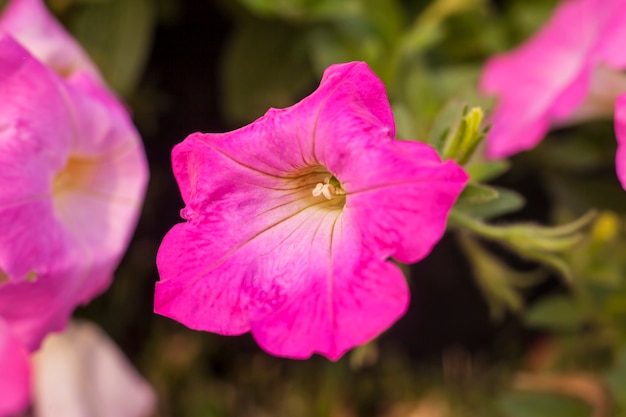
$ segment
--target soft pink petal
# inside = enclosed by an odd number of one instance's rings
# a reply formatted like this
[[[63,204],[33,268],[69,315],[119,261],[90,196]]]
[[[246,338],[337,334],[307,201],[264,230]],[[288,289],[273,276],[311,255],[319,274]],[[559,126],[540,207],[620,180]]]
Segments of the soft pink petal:
[[[616,171],[623,188],[626,189],[626,93],[617,99],[615,113],[615,130],[618,144],[616,158]]]
[[[401,272],[387,259],[392,255],[411,262],[424,257],[443,233],[446,215],[466,182],[466,174],[452,162],[442,163],[431,148],[415,142],[402,142],[393,140],[393,121],[382,84],[363,63],[332,66],[325,75],[319,89],[299,103],[287,109],[271,111],[251,125],[227,134],[193,134],[173,150],[173,167],[186,205],[181,214],[188,222],[175,226],[164,239],[156,259],[161,279],[156,288],[155,311],[195,328],[226,334],[238,334],[251,330],[258,343],[273,354],[306,359],[315,351],[336,360],[349,348],[372,339],[404,314],[408,300],[408,290]],[[332,173],[346,186],[345,207],[312,195],[315,185]]]
[[[107,287],[110,282],[112,273],[125,251],[138,219],[148,179],[148,167],[140,136],[122,105],[106,90],[98,85],[88,73],[79,73],[72,78],[67,90],[74,116],[76,137],[71,150],[73,158],[81,158],[91,165],[88,171],[89,181],[81,190],[56,198],[56,209],[60,212],[63,223],[83,248],[87,248],[94,262],[95,270],[106,269],[109,277],[102,282],[97,282],[95,273],[86,286],[81,299],[87,301]]]
[[[69,111],[61,93],[61,87],[52,73],[35,60],[22,48],[10,38],[0,35],[0,145],[0,231],[0,267],[9,277],[11,281],[22,281],[29,272],[42,273],[52,268],[59,262],[63,262],[63,255],[67,249],[67,238],[52,209],[51,186],[56,174],[64,166],[71,144],[73,130]]]
[[[69,76],[79,70],[88,71],[92,76],[101,81],[99,72],[82,48],[50,13],[47,9],[42,0],[11,0],[4,9],[0,19],[0,31],[9,34],[16,39],[38,59],[64,77]]]
[[[599,64],[594,68],[585,101],[577,108],[567,118],[563,119],[563,123],[570,124],[577,122],[602,118],[612,117],[614,112],[615,101],[620,94],[626,91],[626,74],[619,70],[610,68],[603,64]],[[560,124],[557,119],[555,125]]]
[[[488,145],[486,149],[486,153],[489,158],[503,158],[522,151],[532,149],[540,142],[550,129],[550,125],[549,118],[545,116],[536,118],[531,115],[520,115],[518,119],[515,113],[495,112],[488,122],[492,125],[487,137]]]
[[[0,291],[2,291],[5,285],[24,282],[56,270],[63,270],[65,265],[69,263],[69,254],[72,250],[73,242],[71,238],[60,223],[55,214],[53,204],[49,198],[31,201],[21,201],[0,209],[0,226],[3,232],[0,238],[0,267],[4,276],[8,276],[9,282],[0,284]]]
[[[378,160],[369,162],[371,169],[367,169],[365,164],[359,164],[358,158],[354,159],[354,168],[351,172],[352,177],[346,187],[350,197],[344,210],[346,216],[353,217],[354,222],[362,227],[361,233],[369,239],[364,243],[368,246],[389,249],[377,254],[393,257],[403,263],[414,263],[426,257],[445,232],[447,215],[468,180],[467,174],[457,165],[450,160],[442,164],[432,150],[423,145],[400,141],[393,141],[387,149],[379,149]],[[379,171],[379,176],[368,181],[368,177],[372,171]]]
[[[364,62],[353,62],[346,64],[338,64],[332,65],[325,70],[321,85],[326,87],[329,90],[333,90],[338,87],[344,88],[348,87],[355,99],[374,117],[378,119],[383,126],[390,127],[389,136],[395,137],[395,126],[393,116],[386,94],[385,87],[381,81]],[[315,92],[319,95],[326,95],[325,91],[322,89]],[[330,91],[325,101],[329,101],[334,93]]]
[[[17,415],[26,410],[28,406],[30,398],[30,380],[29,359],[26,351],[12,334],[10,329],[6,323],[0,317],[0,417],[8,417]]]
[[[36,350],[47,333],[63,330],[74,309],[79,303],[77,296],[82,285],[89,282],[92,277],[85,275],[87,271],[73,271],[73,264],[68,264],[66,269],[57,268],[51,273],[41,273],[32,281],[4,285],[0,286],[0,317],[4,318],[22,344],[31,352]]]
[[[600,17],[600,23],[602,30],[602,35],[599,40],[599,44],[596,53],[598,60],[615,69],[626,69],[626,54],[624,54],[624,46],[626,43],[626,24],[624,24],[624,17],[626,14],[626,0],[596,0],[596,9]]]
[[[249,297],[242,288],[248,271],[242,268],[235,261],[225,263],[220,259],[225,256],[222,248],[213,236],[209,234],[203,229],[195,229],[186,224],[179,224],[169,231],[161,244],[157,257],[157,263],[161,280],[156,284],[154,312],[174,319],[193,329],[210,331],[227,335],[237,335],[249,331]]]
[[[561,3],[550,20],[540,32],[514,51],[494,57],[486,65],[480,83],[481,89],[486,93],[498,96],[499,102],[491,121],[494,127],[487,136],[488,154],[493,157],[503,157],[532,147],[540,141],[545,133],[545,122],[551,123],[553,119],[564,119],[584,101],[593,62],[594,50],[597,44],[601,24],[593,17],[597,15],[595,0],[573,0]],[[542,128],[532,127],[537,122]]]
[[[300,359],[308,358],[313,353],[318,352],[336,361],[349,349],[372,340],[404,314],[409,303],[409,291],[404,277],[398,267],[389,262],[385,262],[370,251],[362,236],[362,225],[354,221],[345,213],[335,217],[331,215],[314,223],[304,225],[274,250],[279,254],[290,248],[295,252],[309,253],[307,260],[279,256],[282,268],[276,268],[276,261],[266,266],[279,278],[265,290],[280,293],[285,300],[283,304],[264,315],[257,315],[252,321],[252,334],[260,345],[272,354]],[[293,269],[291,265],[301,265],[303,261],[308,263],[306,273],[297,275],[299,268]],[[281,285],[281,280],[298,279],[297,283],[288,289]]]
[[[154,411],[156,401],[154,391],[131,365],[121,352],[101,330],[94,325],[86,322],[78,322],[71,324],[63,334],[56,334],[48,337],[41,348],[34,356],[34,413],[36,417],[77,417],[88,416],[111,417],[146,417]]]

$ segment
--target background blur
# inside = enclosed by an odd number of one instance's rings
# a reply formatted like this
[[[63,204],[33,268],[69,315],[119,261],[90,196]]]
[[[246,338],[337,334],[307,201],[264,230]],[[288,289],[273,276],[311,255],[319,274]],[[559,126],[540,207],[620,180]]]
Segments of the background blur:
[[[476,85],[482,65],[491,54],[512,48],[540,27],[556,4],[556,0],[222,0],[49,0],[48,5],[85,47],[110,83],[128,103],[143,137],[151,168],[151,181],[142,215],[133,241],[109,291],[75,314],[99,322],[159,393],[159,417],[240,416],[389,416],[433,417],[456,416],[549,417],[607,416],[610,401],[616,416],[626,401],[622,381],[626,381],[626,361],[620,360],[625,331],[626,292],[621,281],[624,261],[617,263],[617,313],[607,312],[612,322],[588,322],[572,293],[553,275],[494,246],[485,247],[504,261],[486,275],[464,256],[456,236],[447,235],[428,258],[410,268],[411,304],[408,314],[378,340],[351,352],[335,364],[317,355],[306,362],[275,358],[259,349],[249,336],[227,337],[192,331],[175,322],[152,313],[154,284],[158,279],[154,258],[162,237],[179,219],[182,203],[170,167],[170,149],[192,132],[223,132],[251,122],[271,107],[289,106],[315,89],[325,68],[332,63],[364,59],[386,84],[401,138],[426,140],[451,110],[466,104],[490,107],[492,102],[477,94]],[[590,207],[624,213],[624,200],[612,170],[615,147],[610,120],[557,132],[537,150],[513,159],[509,170],[493,182],[519,192],[527,201],[525,207],[496,221],[529,220],[545,223],[561,216],[579,215]],[[486,283],[530,271],[527,285],[511,285],[495,296]],[[537,308],[541,301],[556,297],[558,302]]]

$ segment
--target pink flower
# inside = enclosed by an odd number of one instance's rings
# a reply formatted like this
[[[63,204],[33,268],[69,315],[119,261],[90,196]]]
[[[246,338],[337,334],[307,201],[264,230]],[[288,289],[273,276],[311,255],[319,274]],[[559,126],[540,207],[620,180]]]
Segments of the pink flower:
[[[156,398],[153,390],[131,365],[118,348],[100,328],[88,322],[74,322],[62,333],[48,336],[39,351],[33,356],[34,381],[33,404],[35,417],[53,417],[86,416],[111,417],[140,417],[150,415],[155,408]]]
[[[26,48],[34,56],[62,76],[68,77],[79,71],[86,71],[96,80],[103,84],[101,76],[98,70],[77,42],[48,11],[42,0],[10,0],[3,10],[0,20],[0,33],[5,33],[10,35]]]
[[[267,114],[246,127],[224,134],[193,134],[173,149],[173,168],[186,206],[180,214],[188,221],[177,225],[165,236],[156,258],[161,278],[156,288],[155,312],[175,319],[192,328],[233,336],[250,331],[259,344],[271,354],[295,358],[308,358],[314,351],[336,360],[351,347],[370,341],[405,313],[409,297],[406,281],[399,268],[390,261],[391,256],[401,262],[415,262],[425,257],[444,232],[447,215],[468,177],[452,160],[442,163],[433,149],[421,143],[396,140],[393,117],[382,83],[363,62],[329,66],[317,91],[290,108],[269,110]]]
[[[24,411],[28,406],[30,398],[30,379],[29,360],[27,352],[12,333],[10,328],[0,316],[0,417],[5,417],[15,415]]]
[[[78,71],[65,80],[37,60],[10,36],[0,34],[0,231],[0,315],[29,350],[35,350],[46,333],[62,329],[76,305],[87,302],[107,288],[117,265],[126,248],[138,216],[147,179],[147,166],[140,139],[123,106],[87,71]]]
[[[559,6],[550,20],[539,33],[515,50],[491,59],[485,67],[480,86],[484,92],[496,95],[499,100],[491,121],[493,126],[487,137],[487,154],[492,157],[505,157],[536,146],[552,126],[567,124],[582,120],[613,114],[614,101],[618,94],[626,91],[626,76],[620,72],[626,68],[626,54],[623,49],[626,44],[626,27],[623,17],[626,13],[626,0],[568,0]]]

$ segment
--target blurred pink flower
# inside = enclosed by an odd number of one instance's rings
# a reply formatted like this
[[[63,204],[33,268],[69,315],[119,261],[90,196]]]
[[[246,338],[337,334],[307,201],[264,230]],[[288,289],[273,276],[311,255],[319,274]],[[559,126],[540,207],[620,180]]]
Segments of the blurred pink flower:
[[[103,331],[93,324],[86,322],[72,322],[63,333],[50,335],[45,340],[41,349],[33,355],[33,376],[34,382],[33,403],[34,417],[144,417],[150,415],[156,404],[156,396],[149,384],[138,374],[118,348]]]
[[[626,13],[626,0],[568,0],[561,3],[548,23],[532,38],[515,50],[492,58],[485,66],[480,85],[483,91],[497,96],[498,103],[491,121],[493,126],[487,137],[487,154],[493,158],[505,157],[536,146],[552,126],[568,124],[591,118],[613,116],[615,98],[622,92],[626,92],[626,76],[620,72],[626,68],[626,54],[623,49],[626,44],[626,25],[623,17]]]
[[[0,317],[4,318],[15,334],[30,351],[35,350],[46,333],[62,329],[77,304],[85,303],[107,288],[130,239],[140,208],[147,179],[147,166],[140,138],[123,106],[87,71],[76,71],[66,81],[37,60],[10,36],[3,34],[0,38],[0,231]]]
[[[0,16],[0,33],[5,33],[10,35],[27,49],[34,56],[63,77],[68,77],[77,72],[82,71],[88,72],[93,79],[103,83],[101,76],[98,70],[78,43],[49,12],[42,0],[10,0],[3,10]]]
[[[28,355],[26,350],[12,333],[10,328],[0,316],[0,417],[14,416],[26,410],[28,406],[30,398],[30,381],[29,360]]]
[[[290,108],[272,109],[249,126],[224,134],[193,134],[173,149],[173,169],[186,206],[180,214],[188,221],[177,225],[165,236],[156,258],[161,278],[156,287],[155,312],[176,319],[191,328],[233,336],[250,331],[259,344],[271,354],[295,358],[308,358],[314,351],[335,360],[352,347],[370,341],[405,313],[410,295],[402,272],[389,258],[409,263],[423,259],[443,235],[448,212],[468,179],[464,171],[452,161],[441,162],[435,151],[423,143],[395,140],[394,120],[382,83],[363,62],[329,66],[317,91]]]

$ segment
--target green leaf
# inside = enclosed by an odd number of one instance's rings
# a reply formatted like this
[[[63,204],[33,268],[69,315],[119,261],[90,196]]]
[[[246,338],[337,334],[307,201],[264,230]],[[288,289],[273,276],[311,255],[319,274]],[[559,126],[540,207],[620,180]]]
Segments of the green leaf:
[[[290,106],[307,93],[309,88],[314,87],[314,78],[311,72],[306,50],[302,45],[303,39],[289,26],[277,21],[246,20],[241,22],[226,51],[222,64],[221,75],[224,94],[224,109],[228,118],[234,123],[246,123],[264,114],[270,107],[281,108]]]
[[[571,397],[555,394],[535,392],[511,392],[503,396],[499,402],[499,407],[507,417],[590,417],[592,411],[590,406],[581,400]]]
[[[402,47],[404,54],[408,56],[416,54],[437,43],[445,34],[443,23],[448,18],[453,15],[478,6],[480,2],[479,0],[436,0],[430,2],[427,8],[416,18],[411,26],[407,31],[402,41]]]
[[[446,143],[443,150],[442,159],[453,159],[463,166],[471,157],[477,147],[484,138],[486,131],[481,127],[483,116],[483,110],[479,107],[474,107],[468,110],[464,109],[462,116],[459,122],[451,132],[446,139]]]
[[[499,193],[497,189],[493,187],[486,185],[481,184],[469,183],[465,188],[458,198],[457,203],[471,205],[476,204],[480,204],[495,200],[499,198]]]
[[[470,164],[465,168],[473,181],[478,183],[482,182],[486,182],[496,178],[504,173],[512,166],[508,160],[498,160],[496,161],[483,161]]]
[[[334,0],[240,0],[240,3],[252,12],[262,16],[278,17],[290,20],[312,20],[351,16],[357,14],[361,11],[361,5],[359,0],[344,0],[339,2]]]
[[[515,271],[495,256],[486,250],[468,233],[458,233],[458,238],[462,248],[466,254],[472,270],[472,274],[488,305],[492,320],[502,320],[506,311],[520,312],[524,304],[520,288],[537,282],[537,273],[522,273]]]
[[[558,295],[545,298],[531,306],[526,312],[524,316],[525,322],[530,326],[549,329],[555,331],[569,331],[576,330],[580,326],[582,319],[581,315],[579,311],[571,298],[563,295]]]
[[[392,108],[395,121],[396,129],[396,137],[403,139],[412,140],[419,140],[417,137],[417,132],[415,128],[414,123],[413,117],[410,112],[406,105],[400,102],[392,102]]]
[[[592,221],[596,218],[597,214],[595,210],[590,210],[580,217],[568,223],[558,226],[545,227],[547,226],[530,225],[528,226],[533,234],[539,235],[546,238],[553,237],[562,237],[573,234],[590,225]]]
[[[446,144],[446,140],[449,134],[451,129],[459,123],[459,118],[467,104],[457,100],[451,100],[446,103],[437,114],[435,118],[428,138],[427,143],[434,147],[438,154],[442,155]]]
[[[84,47],[102,72],[105,78],[115,90],[126,96],[133,92],[142,74],[151,47],[153,31],[156,21],[156,15],[153,4],[150,0],[109,0],[84,4],[76,8],[68,23],[69,29]]]
[[[612,397],[622,410],[626,412],[626,390],[623,388],[626,387],[626,348],[622,348],[616,362],[612,368],[605,374],[603,378],[606,382],[608,388],[612,395]]]
[[[485,200],[481,202],[469,202],[460,198],[454,208],[464,214],[474,218],[486,219],[502,215],[516,211],[523,207],[525,203],[524,198],[518,193],[514,191],[499,187],[488,187],[497,192],[497,198],[493,199]]]
[[[381,34],[364,18],[357,19],[345,19],[330,25],[318,25],[309,31],[306,47],[310,48],[311,58],[315,69],[319,74],[330,65],[338,62],[361,61],[367,62],[373,72],[377,74],[386,86],[392,99],[396,99],[391,93],[393,83],[396,79],[395,68],[393,64],[393,47],[387,43]]]

